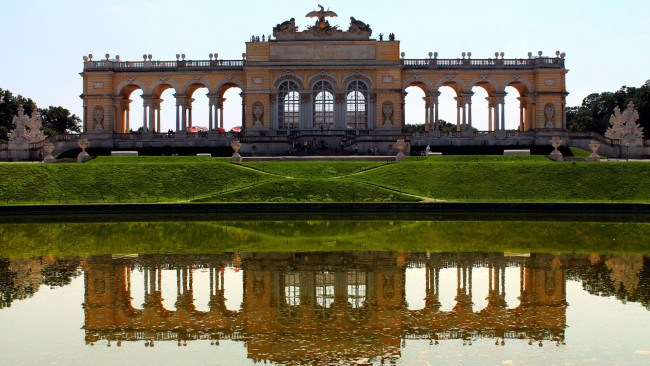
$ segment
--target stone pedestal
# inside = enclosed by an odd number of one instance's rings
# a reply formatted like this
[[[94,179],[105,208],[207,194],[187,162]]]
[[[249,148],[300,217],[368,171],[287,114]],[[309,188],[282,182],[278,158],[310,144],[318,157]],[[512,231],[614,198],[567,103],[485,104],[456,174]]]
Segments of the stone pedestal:
[[[563,156],[560,151],[556,149],[558,149],[562,142],[561,138],[559,136],[555,136],[550,140],[551,144],[554,148],[554,150],[549,156],[550,159],[556,161],[564,161]]]
[[[600,143],[594,140],[591,140],[589,147],[592,151],[591,155],[585,160],[590,161],[600,161],[600,157],[597,153],[598,148],[600,147]]]
[[[91,159],[90,155],[84,150],[89,146],[89,141],[86,139],[80,139],[78,142],[78,146],[83,150],[78,154],[77,159],[77,163],[82,163],[91,160]]]
[[[56,159],[51,155],[55,148],[55,146],[50,142],[44,146],[43,149],[46,153],[46,155],[43,160],[44,163],[56,163]]]
[[[404,139],[398,139],[396,143],[396,147],[397,147],[399,151],[397,155],[396,156],[396,162],[404,162],[406,159],[405,155],[403,151],[405,149],[406,145]]]
[[[233,163],[237,163],[242,162],[242,158],[238,151],[240,150],[241,146],[241,144],[239,140],[235,140],[231,141],[231,147],[233,148],[234,152],[232,156],[231,160]]]
[[[11,161],[28,161],[30,157],[29,149],[30,147],[30,143],[27,139],[23,138],[19,138],[12,141],[11,140],[7,143],[8,151],[8,155]]]

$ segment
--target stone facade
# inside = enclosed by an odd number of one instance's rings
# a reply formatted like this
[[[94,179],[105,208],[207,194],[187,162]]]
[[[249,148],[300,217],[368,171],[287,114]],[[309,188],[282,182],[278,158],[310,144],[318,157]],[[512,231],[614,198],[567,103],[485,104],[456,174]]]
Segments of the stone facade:
[[[318,19],[314,25],[299,33],[293,18],[274,27],[274,38],[247,41],[243,60],[220,60],[216,57],[203,61],[189,61],[179,54],[176,61],[153,61],[149,54],[140,62],[124,62],[118,59],[93,60],[85,56],[83,77],[84,131],[91,131],[100,125],[104,130],[123,133],[136,128],[130,122],[129,107],[131,103],[144,103],[144,130],[160,132],[160,115],[161,94],[168,89],[174,89],[175,100],[164,102],[176,105],[176,131],[186,130],[192,126],[192,95],[200,87],[208,88],[210,114],[209,129],[223,127],[223,95],[228,88],[235,87],[242,89],[243,131],[300,131],[319,130],[325,118],[329,130],[373,131],[387,127],[401,129],[404,123],[404,105],[405,89],[412,86],[420,87],[426,95],[426,126],[433,136],[438,129],[438,99],[440,86],[448,86],[454,89],[458,102],[457,131],[472,130],[472,89],[479,86],[487,91],[490,108],[490,132],[505,131],[504,97],[506,87],[511,86],[517,90],[520,103],[519,131],[562,130],[566,128],[565,103],[566,96],[564,54],[557,53],[555,57],[531,56],[521,59],[505,59],[502,52],[493,58],[473,59],[470,52],[457,59],[440,59],[432,53],[428,59],[405,59],[398,40],[371,39],[372,30],[368,24],[351,16],[349,29],[343,30],[331,25],[325,18],[335,16],[334,12],[322,10],[306,14]],[[134,101],[129,98],[137,88],[143,91],[142,100]],[[390,108],[392,112],[388,120],[385,113]],[[264,111],[259,119],[256,111]]]

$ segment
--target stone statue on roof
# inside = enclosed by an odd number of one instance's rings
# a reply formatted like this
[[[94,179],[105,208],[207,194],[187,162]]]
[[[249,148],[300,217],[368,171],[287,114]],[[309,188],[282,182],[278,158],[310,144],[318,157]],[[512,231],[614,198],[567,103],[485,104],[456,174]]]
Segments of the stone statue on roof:
[[[319,18],[314,26],[320,29],[330,28],[329,22],[324,18],[329,17],[339,17],[335,12],[329,10],[325,11],[323,6],[319,4],[318,7],[321,9],[318,11],[312,11],[307,14],[306,17],[314,17]]]

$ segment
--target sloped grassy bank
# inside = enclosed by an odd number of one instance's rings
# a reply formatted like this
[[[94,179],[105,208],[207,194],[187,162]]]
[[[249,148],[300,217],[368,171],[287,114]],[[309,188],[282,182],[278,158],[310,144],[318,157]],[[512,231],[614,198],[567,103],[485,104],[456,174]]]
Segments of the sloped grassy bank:
[[[552,162],[542,156],[443,156],[439,157],[413,157],[402,163],[360,162],[264,162],[233,164],[226,158],[192,157],[100,157],[84,164],[0,164],[0,204],[96,203],[111,202],[125,203],[178,202],[192,201],[201,202],[407,202],[432,200],[474,202],[625,202],[650,203],[650,162]]]

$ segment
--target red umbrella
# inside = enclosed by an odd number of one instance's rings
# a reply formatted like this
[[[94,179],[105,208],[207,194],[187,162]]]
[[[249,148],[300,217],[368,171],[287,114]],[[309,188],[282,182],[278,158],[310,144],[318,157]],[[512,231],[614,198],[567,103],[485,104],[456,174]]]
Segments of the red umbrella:
[[[201,131],[208,131],[208,128],[206,127],[198,127],[198,130]]]
[[[231,129],[233,130],[231,131],[236,132],[241,132],[241,129],[239,127],[235,127]]]
[[[216,129],[218,130],[216,131],[221,132],[225,132],[225,129],[220,127]]]
[[[194,133],[198,131],[197,128],[193,127],[191,127],[190,129],[189,127],[189,132],[190,132]]]

